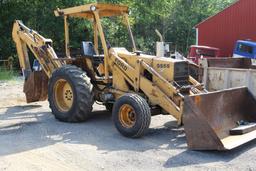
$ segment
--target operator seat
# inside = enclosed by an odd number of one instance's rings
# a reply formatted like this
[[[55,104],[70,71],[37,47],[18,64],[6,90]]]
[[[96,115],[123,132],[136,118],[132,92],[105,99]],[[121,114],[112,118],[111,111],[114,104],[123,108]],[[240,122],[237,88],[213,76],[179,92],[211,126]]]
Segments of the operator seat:
[[[104,64],[104,55],[97,55],[95,51],[94,46],[92,42],[87,42],[83,41],[82,43],[81,54],[82,52],[82,57],[88,58],[92,61],[93,67],[95,71],[98,76],[101,76],[101,74],[99,73],[97,68],[102,64]]]
[[[96,55],[96,53],[94,49],[94,46],[92,42],[88,42],[84,41],[82,43],[82,49],[81,47],[82,53],[82,55],[85,56],[91,56],[92,57]]]

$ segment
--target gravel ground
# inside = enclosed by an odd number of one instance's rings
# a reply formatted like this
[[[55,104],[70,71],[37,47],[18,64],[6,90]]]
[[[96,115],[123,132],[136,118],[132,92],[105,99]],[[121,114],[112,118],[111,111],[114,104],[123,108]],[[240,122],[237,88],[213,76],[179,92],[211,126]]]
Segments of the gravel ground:
[[[72,124],[62,123],[54,119],[48,107],[48,102],[44,102],[29,104],[25,103],[22,91],[22,81],[19,79],[14,81],[0,82],[0,140],[1,144],[0,149],[0,170],[68,170],[132,170],[150,170],[154,171],[159,170],[256,170],[256,149],[255,140],[235,150],[226,152],[214,152],[191,151],[187,149],[186,140],[183,128],[176,128],[174,120],[169,116],[157,116],[153,117],[150,129],[147,135],[140,139],[129,139],[122,136],[115,129],[111,119],[111,114],[105,111],[105,107],[98,105],[94,105],[94,117],[85,123],[77,124]]]

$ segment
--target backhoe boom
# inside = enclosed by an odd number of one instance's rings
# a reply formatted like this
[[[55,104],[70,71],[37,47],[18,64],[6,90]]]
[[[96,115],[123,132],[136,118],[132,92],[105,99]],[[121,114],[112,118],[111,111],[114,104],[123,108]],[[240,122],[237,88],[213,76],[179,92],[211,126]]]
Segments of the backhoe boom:
[[[52,73],[55,69],[60,68],[62,65],[60,61],[56,60],[58,58],[55,52],[52,47],[52,41],[51,39],[47,39],[45,38],[35,31],[25,26],[21,21],[18,20],[14,23],[12,35],[15,42],[21,68],[26,79],[27,79],[30,74],[32,71],[30,64],[28,52],[28,48],[32,52],[35,57],[39,62],[42,67],[43,70],[48,77],[50,77]]]

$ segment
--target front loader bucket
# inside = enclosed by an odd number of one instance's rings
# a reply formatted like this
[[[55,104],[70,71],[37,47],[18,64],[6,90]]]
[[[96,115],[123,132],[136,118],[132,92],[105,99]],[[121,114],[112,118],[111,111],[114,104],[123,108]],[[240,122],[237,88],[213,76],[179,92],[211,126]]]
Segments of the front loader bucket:
[[[24,94],[25,92],[26,98],[27,103],[30,103],[39,101],[43,101],[47,99],[48,95],[48,78],[44,72],[42,71],[35,71],[31,73],[26,81],[25,81],[23,90]]]
[[[256,138],[256,101],[252,95],[247,88],[243,87],[244,88],[238,88],[203,94],[185,97],[185,103],[183,117],[183,122],[185,130],[188,145],[190,149],[195,150],[231,150]]]

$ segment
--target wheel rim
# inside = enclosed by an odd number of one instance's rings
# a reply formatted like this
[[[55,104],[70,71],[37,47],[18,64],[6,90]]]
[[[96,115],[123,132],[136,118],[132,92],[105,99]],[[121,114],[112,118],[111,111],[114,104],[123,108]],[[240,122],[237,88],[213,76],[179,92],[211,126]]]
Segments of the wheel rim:
[[[64,79],[60,79],[55,83],[54,90],[54,95],[56,104],[58,109],[62,112],[68,112],[71,108],[73,104],[73,91],[70,84],[65,80]]]
[[[136,119],[136,115],[135,111],[132,106],[131,106],[127,104],[123,105],[122,105],[119,111],[119,119],[122,125],[123,126],[127,128],[131,128],[135,125]]]

